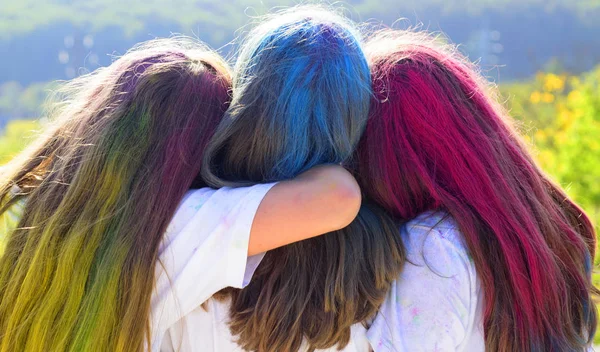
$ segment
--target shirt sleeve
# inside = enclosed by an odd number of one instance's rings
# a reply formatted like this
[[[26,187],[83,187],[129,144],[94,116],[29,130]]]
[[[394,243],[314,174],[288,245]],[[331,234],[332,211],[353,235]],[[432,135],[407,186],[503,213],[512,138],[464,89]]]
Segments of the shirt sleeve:
[[[408,351],[412,352],[427,351],[447,352],[462,351],[484,351],[484,343],[481,320],[481,300],[478,300],[480,289],[474,265],[461,241],[460,233],[454,228],[433,228],[425,226],[411,226],[402,231],[408,254],[408,260],[399,278],[393,285],[385,301],[367,333],[374,352],[393,351],[397,352]]]
[[[240,288],[247,284],[254,270],[260,262],[262,255],[253,256],[249,259],[247,255],[250,233],[255,214],[263,198],[274,184],[262,184],[251,187],[211,189],[207,188],[189,192],[180,205],[166,232],[160,249],[156,272],[156,284],[152,299],[152,313],[153,335],[153,346],[160,345],[160,340],[168,328],[184,316],[191,312],[219,290],[229,286]]]

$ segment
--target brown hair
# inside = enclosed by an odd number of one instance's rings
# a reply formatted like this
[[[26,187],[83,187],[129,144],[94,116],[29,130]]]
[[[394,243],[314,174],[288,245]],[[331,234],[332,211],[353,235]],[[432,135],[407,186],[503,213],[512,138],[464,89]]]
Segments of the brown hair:
[[[404,247],[398,231],[398,225],[379,206],[364,201],[358,216],[348,227],[338,231],[283,247],[267,252],[249,285],[241,290],[228,288],[215,297],[222,299],[231,295],[230,318],[230,329],[238,338],[237,342],[246,350],[265,352],[297,351],[305,339],[309,351],[337,346],[341,349],[348,344],[352,324],[364,322],[375,316],[394,280],[398,278],[405,259]]]

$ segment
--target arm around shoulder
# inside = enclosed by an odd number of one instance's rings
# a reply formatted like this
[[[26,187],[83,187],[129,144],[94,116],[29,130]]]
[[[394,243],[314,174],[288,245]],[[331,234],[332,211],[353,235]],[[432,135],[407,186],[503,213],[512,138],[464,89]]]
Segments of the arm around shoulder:
[[[359,186],[353,176],[340,165],[323,165],[311,169],[291,180],[281,182],[276,185],[266,194],[259,207],[255,216],[250,235],[248,254],[252,255],[302,240],[340,229],[348,225],[357,216],[361,203],[361,194]]]

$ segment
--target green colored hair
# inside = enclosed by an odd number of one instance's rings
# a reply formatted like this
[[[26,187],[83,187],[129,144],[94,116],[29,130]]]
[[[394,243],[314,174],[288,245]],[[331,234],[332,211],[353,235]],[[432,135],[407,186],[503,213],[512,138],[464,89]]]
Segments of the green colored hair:
[[[59,102],[51,112],[56,125],[31,148],[10,163],[0,182],[0,214],[20,199],[26,199],[23,215],[16,229],[7,234],[4,252],[0,259],[0,351],[140,351],[150,345],[150,304],[159,245],[166,228],[179,202],[190,187],[204,185],[198,176],[205,145],[228,106],[231,78],[225,62],[196,41],[180,38],[154,40],[140,45],[107,67],[68,83],[58,95]],[[11,190],[17,184],[22,193],[9,200]]]

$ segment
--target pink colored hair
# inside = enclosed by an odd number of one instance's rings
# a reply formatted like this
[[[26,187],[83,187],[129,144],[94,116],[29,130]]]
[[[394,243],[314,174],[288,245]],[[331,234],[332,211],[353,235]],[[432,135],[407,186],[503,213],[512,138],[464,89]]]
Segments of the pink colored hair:
[[[427,35],[404,31],[385,30],[373,36],[365,48],[371,66],[374,94],[370,117],[365,134],[358,148],[358,173],[365,193],[400,220],[408,220],[427,210],[444,209],[457,220],[483,284],[486,351],[582,351],[592,341],[596,325],[596,314],[592,296],[596,291],[591,282],[591,267],[595,246],[595,233],[588,217],[571,199],[536,166],[502,109],[491,94],[485,81],[461,55]]]

